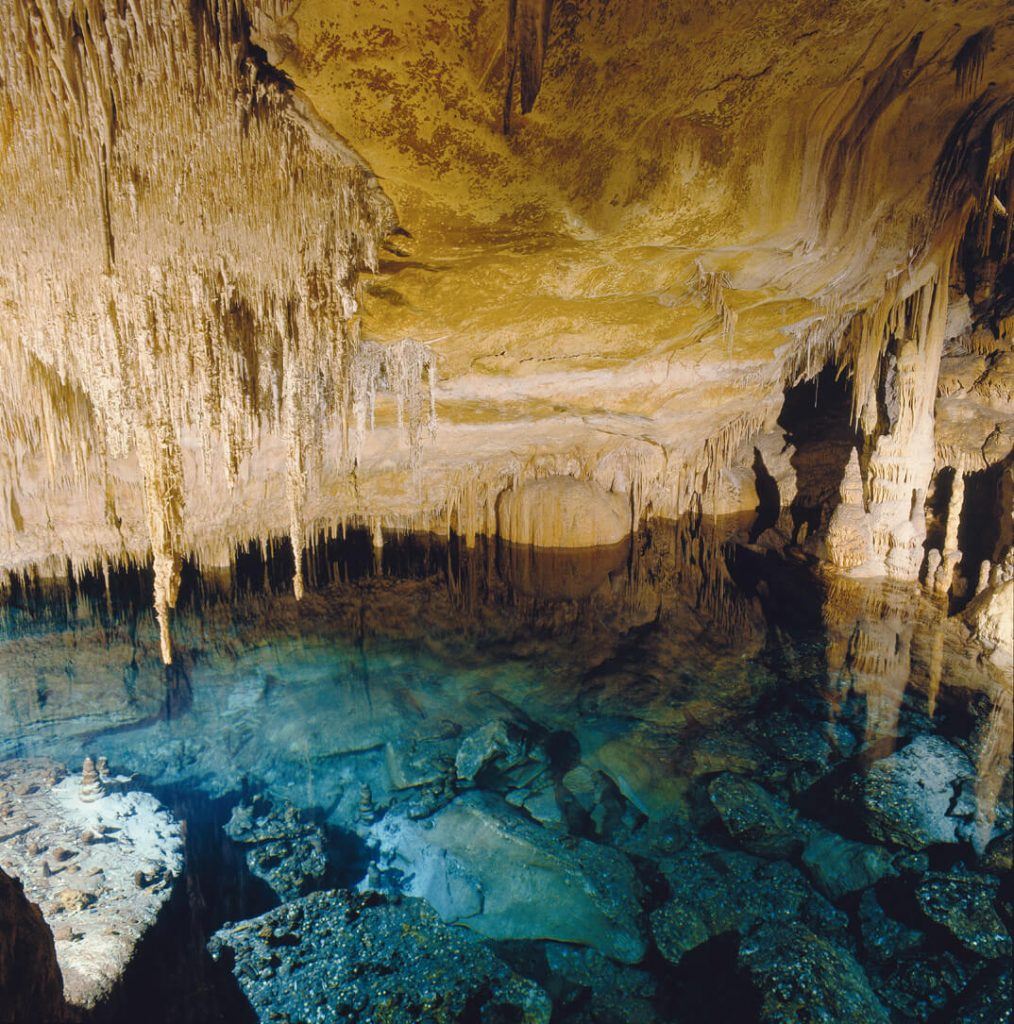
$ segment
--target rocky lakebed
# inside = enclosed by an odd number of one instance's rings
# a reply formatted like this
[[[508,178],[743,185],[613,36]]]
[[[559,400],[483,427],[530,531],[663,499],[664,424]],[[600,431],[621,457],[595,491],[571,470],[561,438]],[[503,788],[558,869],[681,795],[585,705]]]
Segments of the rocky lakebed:
[[[919,593],[857,585],[845,594],[796,567],[658,537],[614,566],[545,570],[567,585],[552,592],[534,572],[410,548],[369,571],[351,564],[298,608],[264,582],[228,591],[192,581],[191,613],[180,615],[184,667],[159,668],[157,631],[143,607],[90,605],[84,590],[60,612],[49,596],[8,620],[0,677],[0,870],[18,879],[52,931],[71,1019],[107,1021],[615,1024],[770,1022],[997,1024],[1010,1016],[1013,940],[1010,679],[952,635]]]

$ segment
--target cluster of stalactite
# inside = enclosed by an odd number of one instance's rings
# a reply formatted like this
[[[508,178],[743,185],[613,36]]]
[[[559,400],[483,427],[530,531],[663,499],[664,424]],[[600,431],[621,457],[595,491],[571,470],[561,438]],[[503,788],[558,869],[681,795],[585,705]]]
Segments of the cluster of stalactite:
[[[840,567],[914,580],[924,571],[925,501],[935,475],[947,467],[940,465],[934,433],[934,417],[948,306],[949,287],[959,241],[971,231],[987,258],[995,243],[994,218],[999,205],[998,186],[1008,195],[1014,145],[1014,101],[996,98],[989,88],[971,103],[950,134],[939,158],[930,199],[929,238],[923,240],[921,270],[897,277],[877,305],[852,318],[835,347],[835,357],[853,382],[854,416],[864,436],[862,495],[855,496],[856,463],[843,486],[840,505],[830,525],[830,559]],[[961,508],[963,467],[959,467],[948,510],[944,551],[936,551],[928,574],[936,592],[947,593],[960,553],[957,548],[957,523]],[[1000,247],[1000,260],[1007,260],[1010,250],[1010,226],[1008,217]]]
[[[359,458],[367,429],[374,426],[377,396],[382,392],[392,395],[395,402],[398,427],[407,433],[412,464],[417,466],[424,434],[434,435],[436,427],[436,364],[434,354],[429,347],[410,338],[396,343],[384,344],[365,339],[359,344],[352,362],[350,377],[352,432],[349,453],[354,462]]]
[[[307,472],[320,453],[323,426],[349,405],[349,368],[357,339],[357,281],[360,268],[376,265],[378,244],[391,225],[392,209],[369,174],[322,144],[290,102],[288,84],[260,62],[248,39],[246,10],[235,0],[171,0],[143,7],[109,0],[10,0],[0,11],[0,188],[0,235],[5,271],[0,281],[0,461],[15,481],[26,454],[44,451],[54,474],[100,472],[102,463],[135,452],[143,472],[145,509],[156,574],[156,607],[162,620],[173,603],[182,551],[185,492],[181,446],[199,441],[207,472],[229,482],[265,427],[283,434],[288,449],[287,482],[294,544],[299,534]]]
[[[737,318],[737,313],[726,300],[725,291],[730,285],[729,274],[719,271],[708,271],[699,259],[695,265],[695,289],[708,305],[714,316],[718,320],[727,354],[731,357],[733,348]]]

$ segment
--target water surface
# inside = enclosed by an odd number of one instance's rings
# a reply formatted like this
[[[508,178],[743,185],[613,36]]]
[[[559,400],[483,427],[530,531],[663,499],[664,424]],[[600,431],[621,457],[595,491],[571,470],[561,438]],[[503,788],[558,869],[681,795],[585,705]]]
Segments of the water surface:
[[[478,914],[462,925],[552,995],[555,1021],[714,1021],[810,1018],[771,1015],[779,968],[800,975],[797,926],[819,939],[828,983],[848,967],[892,1020],[953,1020],[997,985],[1011,909],[1010,876],[1001,852],[1011,830],[1011,682],[965,647],[960,630],[914,588],[820,581],[807,565],[750,547],[724,544],[714,523],[659,524],[629,545],[586,555],[542,554],[482,542],[473,552],[426,537],[391,541],[379,557],[363,535],[319,545],[309,569],[314,586],[298,606],[287,593],[286,553],[245,552],[229,577],[189,572],[173,627],[178,660],[162,668],[143,574],[119,574],[107,594],[97,578],[70,587],[32,583],[17,587],[4,611],[0,661],[0,759],[47,755],[72,765],[98,753],[156,794],[187,822],[188,868],[163,921],[148,937],[107,1019],[197,1021],[253,1019],[230,972],[210,961],[204,945],[215,929],[278,905],[279,895],[249,870],[242,848],[222,831],[235,806],[256,796],[295,807],[326,836],[328,871],[307,888],[372,888],[425,896],[453,920],[460,910],[418,881],[428,852],[409,822],[422,821],[460,859],[450,804],[479,800],[548,849],[603,850],[629,864],[633,883],[572,942],[559,942],[545,908],[560,897],[550,878],[543,899],[515,902],[507,919]],[[926,912],[927,886],[967,875],[977,881],[993,914],[956,928],[945,914]],[[461,744],[501,723],[522,753],[499,753],[463,780]],[[907,789],[909,749],[940,755],[934,784],[950,788],[944,809]],[[974,928],[992,930],[993,945],[972,942]],[[477,878],[497,865],[470,863]],[[643,948],[617,941],[639,933]]]

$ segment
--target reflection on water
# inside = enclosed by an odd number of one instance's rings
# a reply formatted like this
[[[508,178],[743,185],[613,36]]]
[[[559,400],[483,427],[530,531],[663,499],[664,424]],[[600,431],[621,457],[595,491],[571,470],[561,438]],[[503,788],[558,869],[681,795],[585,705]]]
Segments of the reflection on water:
[[[806,566],[721,540],[730,530],[692,521],[657,525],[628,544],[580,556],[479,543],[473,550],[413,536],[374,552],[366,536],[317,545],[309,560],[311,591],[298,606],[289,596],[287,553],[244,552],[231,576],[189,573],[174,627],[178,663],[163,670],[144,580],[124,573],[108,590],[90,578],[73,588],[18,584],[3,610],[0,652],[0,759],[44,755],[72,763],[101,752],[117,770],[133,772],[189,821],[188,885],[141,955],[134,977],[190,977],[169,991],[135,980],[112,1013],[178,1020],[243,1019],[246,999],[209,966],[203,943],[224,921],[258,914],[277,899],[254,877],[222,828],[229,810],[258,794],[317,821],[329,841],[328,885],[363,886],[424,897],[447,920],[497,944],[494,951],[552,996],[556,1021],[785,1020],[769,1004],[781,969],[801,971],[799,932],[818,937],[824,986],[852,993],[833,1019],[955,1019],[975,999],[997,998],[999,952],[1009,948],[1012,683],[965,648],[958,628],[916,588],[819,581]],[[963,872],[984,880],[990,909],[973,921],[927,907],[924,887]],[[899,928],[917,937],[886,958],[879,952]],[[544,888],[518,889],[534,857]],[[958,980],[946,991],[933,979],[948,971]],[[843,999],[815,983],[812,999]],[[993,931],[993,945],[975,941],[974,929]],[[574,887],[593,894],[569,904]]]

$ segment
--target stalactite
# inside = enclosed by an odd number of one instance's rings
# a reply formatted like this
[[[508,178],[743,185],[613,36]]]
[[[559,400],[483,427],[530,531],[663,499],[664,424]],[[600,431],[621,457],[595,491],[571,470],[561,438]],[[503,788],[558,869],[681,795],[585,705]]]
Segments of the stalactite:
[[[351,413],[354,431],[347,448],[353,464],[359,460],[367,428],[374,425],[377,395],[385,393],[392,395],[395,402],[398,426],[407,436],[411,465],[418,466],[424,431],[432,437],[436,428],[436,364],[434,354],[429,347],[409,338],[396,343],[382,344],[369,340],[361,340],[353,357],[350,374]]]
[[[994,27],[987,27],[968,37],[956,55],[952,63],[952,68],[955,74],[956,87],[962,96],[972,96],[977,90],[982,80],[986,58],[992,46],[995,34]]]
[[[695,264],[695,289],[707,304],[721,325],[722,336],[727,355],[731,358],[738,315],[727,302],[725,292],[731,286],[728,274],[717,271],[707,271],[701,261],[697,260]]]
[[[151,8],[109,0],[12,0],[0,9],[0,99],[16,113],[1,169],[0,241],[9,260],[0,283],[0,463],[16,478],[24,449],[45,451],[54,480],[69,467],[80,481],[95,463],[136,452],[144,472],[146,517],[156,572],[156,603],[167,657],[166,615],[173,602],[182,547],[185,486],[179,447],[185,437],[199,440],[207,475],[233,479],[242,455],[252,450],[262,427],[282,430],[288,444],[287,485],[294,550],[301,545],[301,513],[307,461],[318,456],[323,422],[340,416],[348,393],[343,377],[354,342],[358,271],[375,264],[380,240],[391,226],[391,207],[363,166],[322,145],[279,77],[266,72],[246,36],[244,8],[235,0],[167,0]]]
[[[149,536],[151,540],[154,572],[154,607],[159,626],[161,653],[166,665],[172,660],[169,624],[169,610],[175,607],[179,589],[182,558],[183,506],[181,454],[178,441],[168,417],[164,416],[149,424],[147,430],[138,437],[138,455],[144,478],[144,503]]]
[[[520,73],[520,101],[522,115],[530,112],[540,89],[547,47],[553,4],[553,0],[507,0],[508,23],[505,56],[505,66],[507,78],[503,112],[503,134],[509,134],[513,108],[515,82]]]

